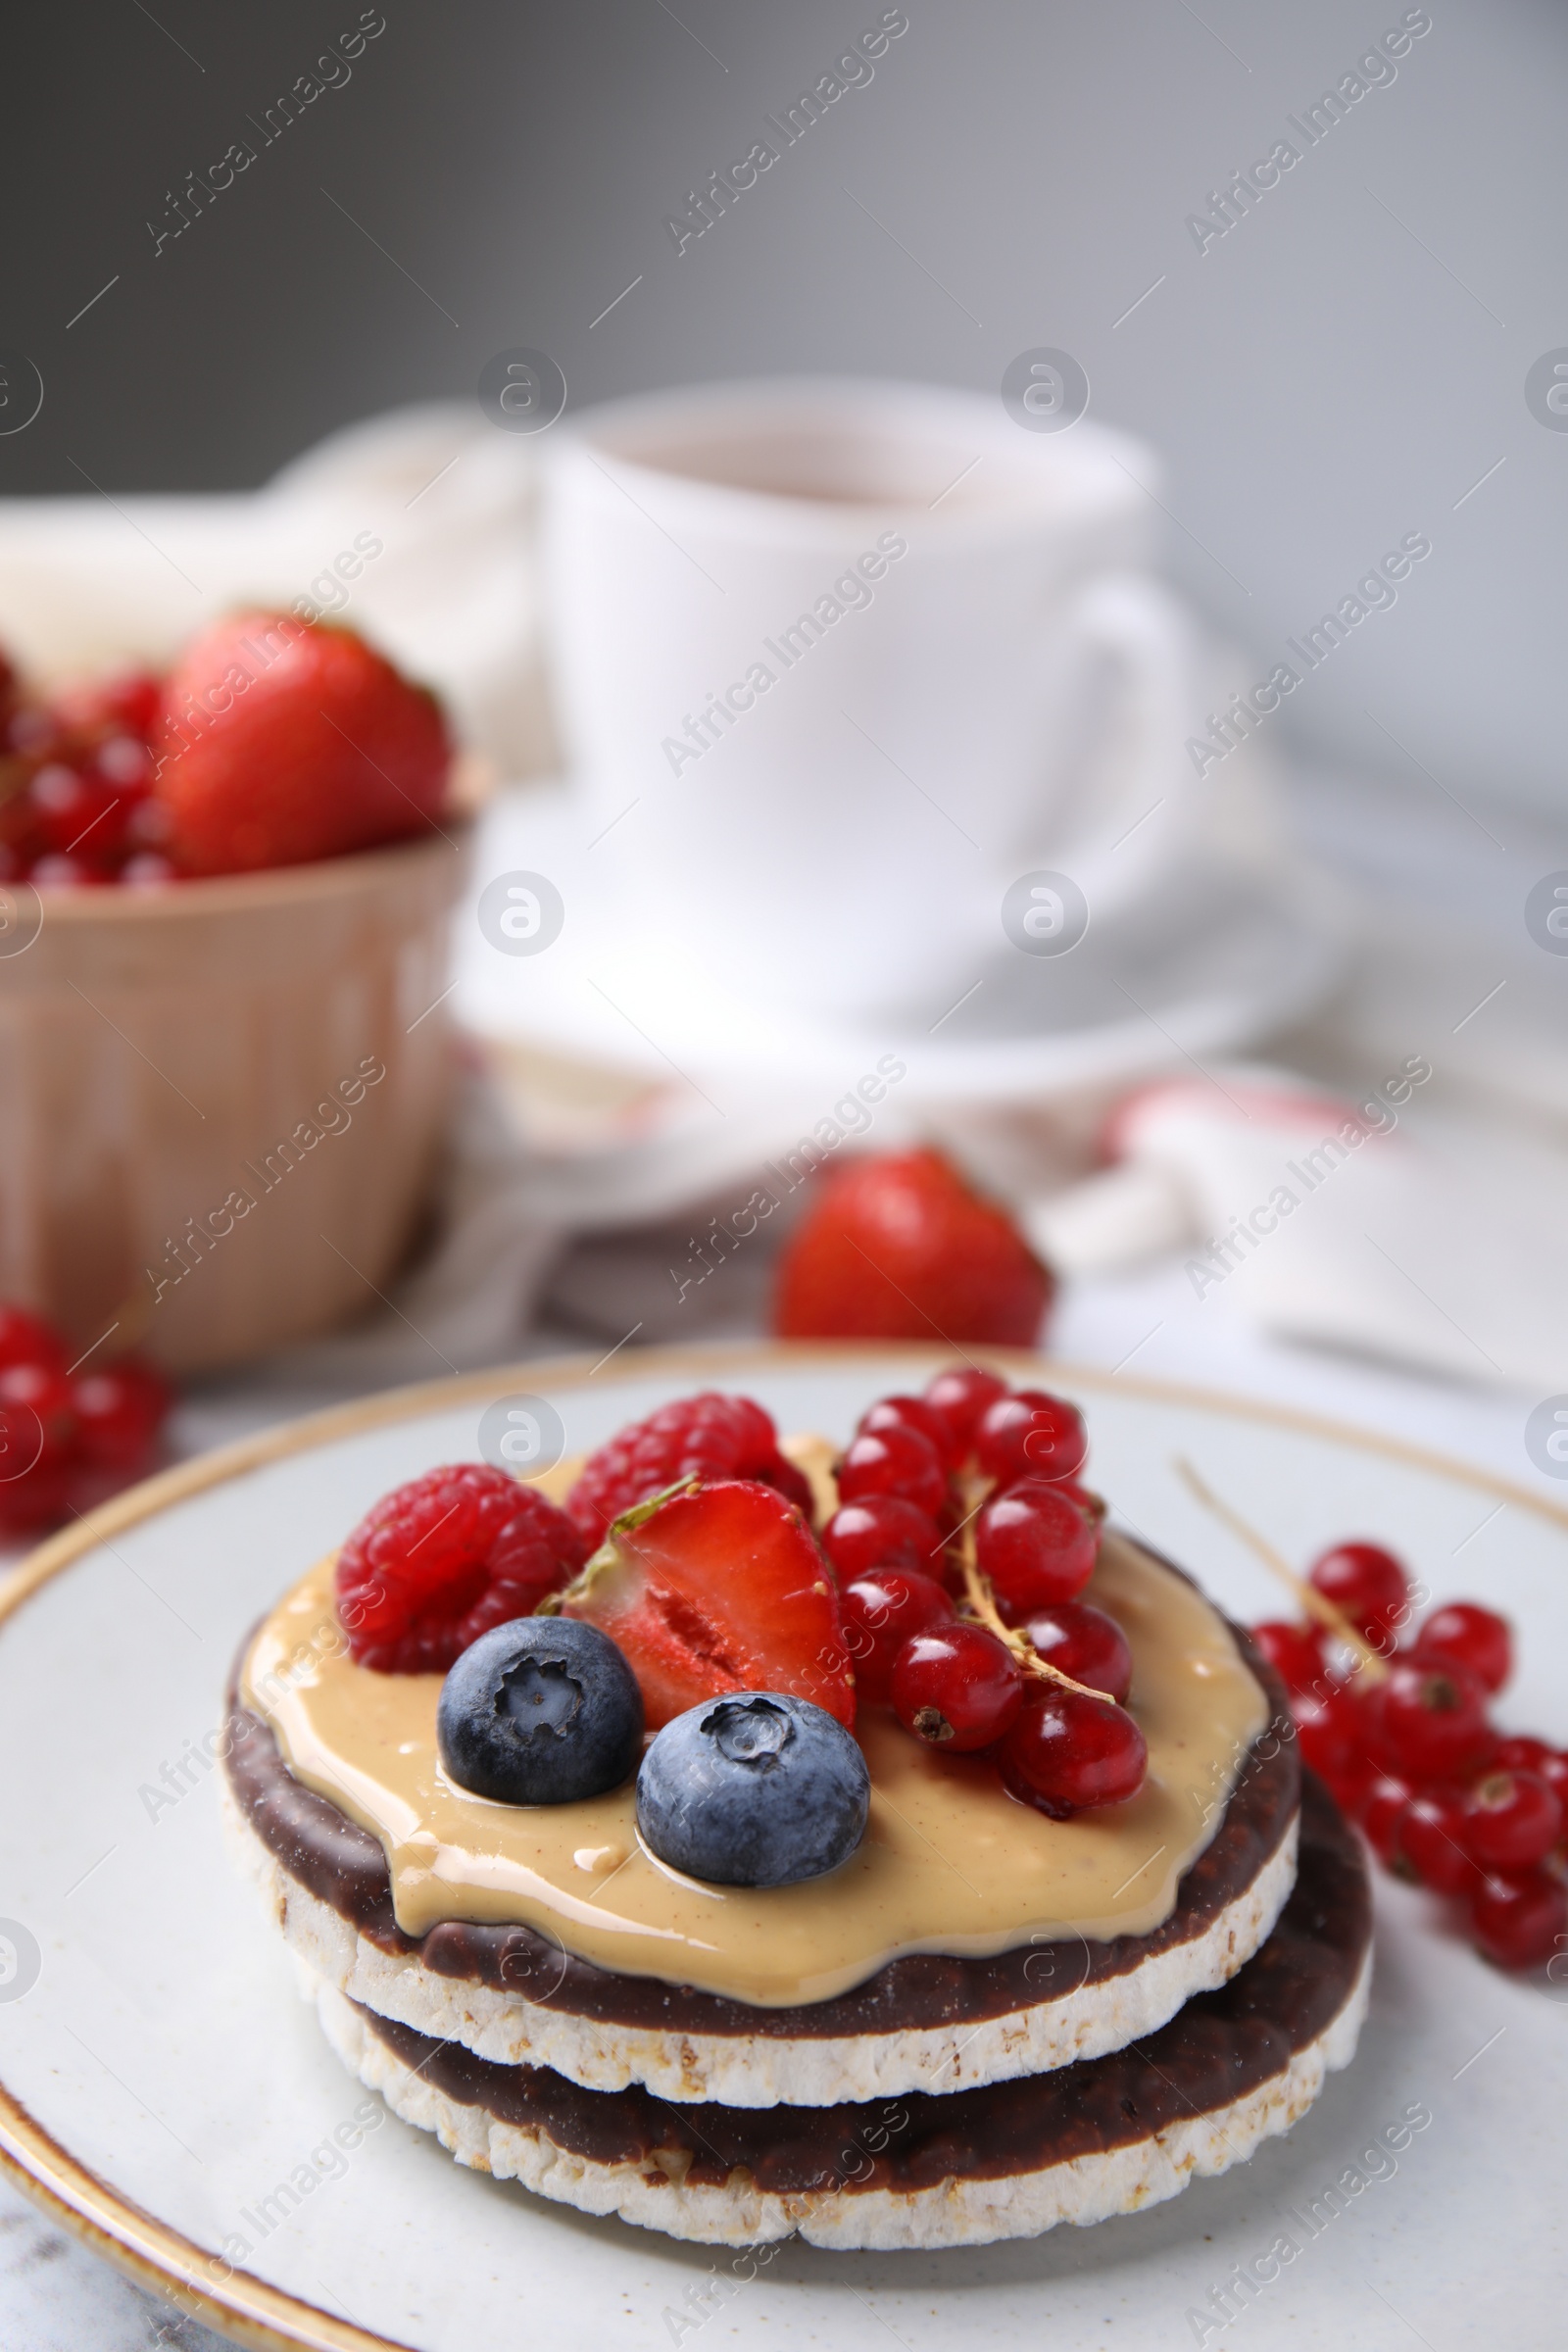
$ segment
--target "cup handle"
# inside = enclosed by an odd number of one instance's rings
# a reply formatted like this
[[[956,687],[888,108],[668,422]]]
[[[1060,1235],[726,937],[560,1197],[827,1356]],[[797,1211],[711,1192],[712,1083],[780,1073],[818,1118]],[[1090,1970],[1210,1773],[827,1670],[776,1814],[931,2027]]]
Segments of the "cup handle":
[[[1053,855],[1106,911],[1137,894],[1155,865],[1168,861],[1192,830],[1204,795],[1180,766],[1180,748],[1196,705],[1197,649],[1193,625],[1184,606],[1157,581],[1130,572],[1100,575],[1084,588],[1065,618],[1065,631],[1089,650],[1111,654],[1120,663],[1126,690],[1115,704],[1099,758],[1102,763],[1119,746],[1116,775],[1103,774],[1079,825]]]

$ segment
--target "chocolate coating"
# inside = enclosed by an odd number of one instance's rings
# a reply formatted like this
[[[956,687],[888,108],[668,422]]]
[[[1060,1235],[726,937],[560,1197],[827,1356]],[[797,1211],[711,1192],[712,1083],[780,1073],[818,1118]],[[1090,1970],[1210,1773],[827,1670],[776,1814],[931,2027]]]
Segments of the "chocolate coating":
[[[1224,1987],[1196,1996],[1143,2043],[1048,2073],[946,2094],[921,2093],[823,2108],[736,2109],[713,2103],[675,2106],[637,2086],[612,2092],[582,2088],[550,2069],[495,2063],[362,2008],[364,2022],[400,2059],[442,2092],[598,2164],[639,2164],[693,2184],[719,2184],[744,2167],[764,2192],[928,2190],[950,2178],[1005,2178],[1147,2139],[1169,2126],[1230,2105],[1285,2070],[1294,2055],[1323,2033],[1349,1997],[1372,1935],[1370,1894],[1361,1847],[1319,1782],[1307,1774],[1302,1792],[1300,1861],[1296,1888],[1269,1939]]]
[[[848,1993],[815,2003],[766,2008],[658,1979],[612,1972],[568,1953],[563,1963],[557,1941],[526,1927],[444,1920],[415,1940],[397,1926],[385,1854],[377,1838],[292,1777],[270,1728],[238,1703],[238,1660],[229,1698],[234,1734],[225,1765],[236,1800],[252,1829],[285,1870],[381,1950],[414,1955],[435,1974],[534,1995],[546,2006],[600,2022],[672,2033],[803,2038],[902,2032],[986,2021],[1130,1972],[1152,1955],[1195,1938],[1248,1887],[1287,1835],[1300,1796],[1300,1762],[1283,1687],[1242,1629],[1231,1629],[1271,1704],[1272,1721],[1248,1752],[1214,1838],[1181,1881],[1176,1908],[1153,1934],[1096,1942],[1074,1937],[1014,1947],[991,1958],[912,1954],[892,1961]]]

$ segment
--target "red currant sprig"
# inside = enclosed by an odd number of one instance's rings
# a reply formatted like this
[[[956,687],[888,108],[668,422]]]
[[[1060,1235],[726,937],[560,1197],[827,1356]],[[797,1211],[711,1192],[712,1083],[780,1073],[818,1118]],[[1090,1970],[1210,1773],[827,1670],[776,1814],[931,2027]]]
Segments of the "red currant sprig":
[[[1003,1731],[997,1761],[1009,1792],[1057,1819],[1135,1795],[1147,1773],[1147,1743],[1134,1718],[1102,1690],[1076,1679],[1024,1630],[1006,1623],[990,1581],[979,1564],[975,1512],[971,1508],[959,1540],[964,1602],[976,1626],[1008,1650],[1019,1679],[1019,1696]],[[1085,1565],[1075,1536],[1049,1553],[1050,1564],[1067,1584],[1066,1602],[1092,1567],[1096,1530],[1085,1520],[1090,1542]],[[982,1495],[990,1482],[974,1481]]]
[[[997,1376],[970,1367],[938,1374],[921,1397],[894,1395],[870,1406],[836,1470],[840,1507],[823,1529],[822,1545],[845,1581],[845,1624],[865,1696],[888,1699],[910,1736],[956,1754],[990,1752],[1012,1794],[1056,1818],[1134,1795],[1148,1769],[1144,1736],[1123,1706],[1132,1663],[1118,1627],[1075,1598],[1096,1563],[1103,1504],[1076,1480],[1087,1450],[1082,1418],[1067,1401],[1031,1389],[1012,1394]],[[950,1598],[924,1570],[943,1567],[943,1528],[955,1529],[953,1575],[964,1614],[955,1618]],[[1078,1680],[1068,1661],[1097,1680]]]
[[[1456,1903],[1476,1947],[1498,1967],[1522,1970],[1561,1961],[1568,1952],[1568,1757],[1531,1736],[1499,1737],[1486,1709],[1512,1670],[1512,1633],[1505,1619],[1477,1602],[1451,1602],[1431,1612],[1405,1648],[1394,1648],[1395,1632],[1409,1616],[1412,1587],[1399,1561],[1381,1545],[1356,1541],[1338,1545],[1316,1560],[1307,1580],[1299,1580],[1266,1542],[1181,1464],[1193,1492],[1291,1586],[1311,1623],[1270,1622],[1253,1629],[1253,1639],[1286,1683],[1301,1753],[1360,1826],[1384,1866]],[[1323,1632],[1332,1632],[1355,1656],[1349,1676],[1334,1674],[1323,1652]]]

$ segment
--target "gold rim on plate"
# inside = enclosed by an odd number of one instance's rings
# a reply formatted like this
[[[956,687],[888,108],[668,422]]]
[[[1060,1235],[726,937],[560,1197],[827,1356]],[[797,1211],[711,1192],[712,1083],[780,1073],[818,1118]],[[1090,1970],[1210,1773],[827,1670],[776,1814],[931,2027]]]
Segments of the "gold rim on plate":
[[[207,2252],[76,2161],[0,2082],[0,2172],[55,2221],[147,2290],[258,2352],[411,2352],[407,2344],[334,2316],[240,2269],[215,2284]],[[0,1594],[0,1630],[33,1593],[96,1544],[180,1501],[263,1466],[360,1433],[493,1395],[514,1381],[549,1390],[584,1386],[599,1366],[578,1355],[542,1359],[400,1389],[296,1420],[178,1465],[108,1502],[29,1554]],[[1024,1350],[984,1348],[974,1358],[1014,1374],[1027,1370],[1066,1388],[1108,1392],[1289,1430],[1441,1477],[1518,1506],[1568,1534],[1568,1510],[1512,1482],[1400,1440],[1382,1437],[1291,1407],[1051,1361]],[[749,1372],[907,1358],[911,1365],[955,1352],[936,1344],[763,1342],[641,1350],[615,1377],[738,1377]]]

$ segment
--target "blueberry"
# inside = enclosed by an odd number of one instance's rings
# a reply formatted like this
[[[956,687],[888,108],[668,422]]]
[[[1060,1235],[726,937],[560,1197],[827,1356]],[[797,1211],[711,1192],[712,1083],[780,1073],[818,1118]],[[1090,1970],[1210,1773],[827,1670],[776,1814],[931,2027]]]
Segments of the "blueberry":
[[[587,1622],[555,1617],[524,1617],[497,1626],[464,1650],[444,1679],[437,1711],[438,1751],[448,1779],[478,1795],[515,1804],[563,1804],[596,1795],[625,1781],[637,1764],[643,1730],[641,1689],[620,1649],[604,1632]]]
[[[868,1818],[869,1777],[864,1757],[851,1734],[822,1708],[793,1695],[768,1692],[727,1696],[693,1707],[661,1730],[643,1759],[637,1787],[637,1820],[642,1837],[654,1855],[692,1877],[719,1884],[756,1886],[788,1885],[825,1873],[845,1861],[860,1841]]]

